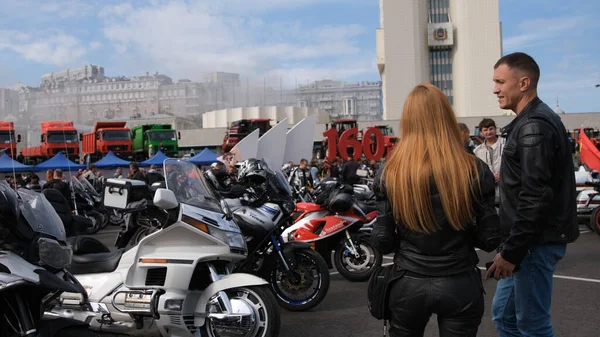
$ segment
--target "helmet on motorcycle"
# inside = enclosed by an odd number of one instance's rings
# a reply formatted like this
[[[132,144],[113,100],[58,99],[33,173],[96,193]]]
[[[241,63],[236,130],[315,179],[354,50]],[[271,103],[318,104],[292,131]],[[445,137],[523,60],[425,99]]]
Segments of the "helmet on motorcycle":
[[[265,183],[267,180],[267,170],[269,170],[268,166],[263,160],[259,159],[248,159],[243,162],[238,172],[238,180],[258,185]]]
[[[0,225],[11,224],[16,224],[16,223],[20,216],[20,210],[19,206],[18,197],[15,191],[9,186],[7,182],[3,181],[0,184]]]

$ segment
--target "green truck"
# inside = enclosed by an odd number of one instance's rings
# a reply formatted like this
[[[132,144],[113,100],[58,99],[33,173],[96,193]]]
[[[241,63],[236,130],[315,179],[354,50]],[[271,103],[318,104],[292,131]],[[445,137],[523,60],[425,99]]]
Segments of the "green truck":
[[[131,128],[131,134],[134,157],[136,161],[142,161],[151,157],[160,150],[166,155],[170,157],[177,157],[179,151],[178,144],[178,140],[182,136],[169,124],[147,124],[145,125],[139,125]]]

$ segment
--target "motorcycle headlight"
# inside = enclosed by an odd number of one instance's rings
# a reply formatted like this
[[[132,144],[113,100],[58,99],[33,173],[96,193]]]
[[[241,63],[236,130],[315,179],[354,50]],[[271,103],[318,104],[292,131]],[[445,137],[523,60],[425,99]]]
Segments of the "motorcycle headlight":
[[[242,234],[234,232],[226,231],[220,229],[210,225],[209,230],[210,234],[229,245],[231,249],[232,248],[241,251],[245,254],[247,253],[247,248],[246,243]]]
[[[183,214],[182,221],[214,237],[228,245],[229,247],[245,254],[247,253],[247,248],[246,243],[242,234],[238,232],[229,231],[223,230],[217,227],[212,225],[208,225],[203,222]]]
[[[66,267],[71,264],[72,256],[72,250],[70,246],[65,246],[60,244],[55,240],[50,239],[46,238],[40,238],[38,241],[40,265],[46,265],[57,269],[61,269]]]

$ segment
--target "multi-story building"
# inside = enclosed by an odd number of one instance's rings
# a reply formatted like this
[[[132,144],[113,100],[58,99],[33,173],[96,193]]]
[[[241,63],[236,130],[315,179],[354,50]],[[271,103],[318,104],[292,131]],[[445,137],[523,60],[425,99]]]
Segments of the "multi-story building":
[[[410,91],[419,83],[430,82],[442,90],[447,96],[458,116],[479,116],[500,115],[501,111],[492,92],[492,76],[494,63],[501,57],[501,33],[498,0],[380,0],[380,27],[377,31],[377,64],[382,79],[383,103],[383,118],[387,120],[400,118],[404,100]]]
[[[328,113],[332,119],[341,118],[352,118],[364,121],[381,119],[382,114],[381,87],[381,82],[369,82],[365,81],[361,82],[344,83],[339,81],[326,80],[316,81],[308,85],[300,85],[296,91],[297,106],[306,107],[317,108]]]

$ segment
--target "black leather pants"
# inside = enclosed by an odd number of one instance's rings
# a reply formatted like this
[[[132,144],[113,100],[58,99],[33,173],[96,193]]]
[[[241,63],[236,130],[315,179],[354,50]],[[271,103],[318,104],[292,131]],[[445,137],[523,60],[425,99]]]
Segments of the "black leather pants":
[[[423,336],[425,328],[432,313],[437,314],[440,337],[475,337],[484,312],[484,301],[481,275],[477,269],[473,271],[444,277],[429,277],[408,272],[404,277],[400,279],[391,286],[388,300],[391,313],[389,332],[390,337],[404,337]]]

